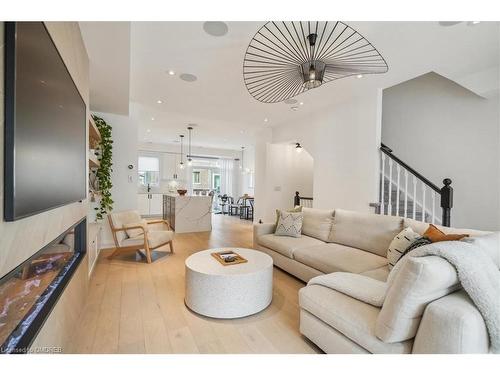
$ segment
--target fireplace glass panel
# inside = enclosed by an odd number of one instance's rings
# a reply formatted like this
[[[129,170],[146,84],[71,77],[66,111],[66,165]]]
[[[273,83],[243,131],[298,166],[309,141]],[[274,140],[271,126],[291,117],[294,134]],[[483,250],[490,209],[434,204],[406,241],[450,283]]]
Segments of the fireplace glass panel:
[[[0,345],[4,351],[16,343],[26,331],[28,326],[33,322],[36,316],[56,288],[60,287],[59,282],[72,265],[77,265],[76,259],[81,255],[77,245],[75,238],[75,231],[82,225],[77,225],[60,236],[0,280]]]

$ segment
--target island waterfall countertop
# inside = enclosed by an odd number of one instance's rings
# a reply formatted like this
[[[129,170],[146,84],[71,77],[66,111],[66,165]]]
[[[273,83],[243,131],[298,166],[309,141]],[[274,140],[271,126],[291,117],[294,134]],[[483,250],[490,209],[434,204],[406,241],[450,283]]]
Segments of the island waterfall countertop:
[[[163,194],[163,218],[169,222],[176,233],[196,232],[211,231],[212,227],[211,219],[212,209],[212,196],[182,196],[175,194]]]

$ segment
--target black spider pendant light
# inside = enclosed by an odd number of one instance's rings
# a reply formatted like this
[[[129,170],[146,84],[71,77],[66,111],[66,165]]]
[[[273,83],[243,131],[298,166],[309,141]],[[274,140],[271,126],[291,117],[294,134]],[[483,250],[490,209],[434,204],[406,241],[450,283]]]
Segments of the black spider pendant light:
[[[305,91],[318,87],[325,83],[352,75],[385,73],[389,70],[386,62],[373,45],[355,30],[341,21],[334,22],[288,21],[277,22],[273,21],[267,23],[255,34],[248,47],[245,55],[243,69],[245,83],[250,94],[256,99],[265,103],[277,103],[294,97]]]

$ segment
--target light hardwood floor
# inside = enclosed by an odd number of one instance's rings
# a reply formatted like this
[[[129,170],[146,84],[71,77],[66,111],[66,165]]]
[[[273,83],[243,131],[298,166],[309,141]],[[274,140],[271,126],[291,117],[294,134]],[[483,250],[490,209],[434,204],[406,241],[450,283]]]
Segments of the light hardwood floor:
[[[76,353],[314,353],[321,351],[299,333],[298,290],[305,285],[300,281],[275,267],[274,271],[273,302],[267,309],[255,315],[240,319],[222,320],[203,317],[192,312],[184,304],[184,261],[190,254],[208,248],[226,246],[252,247],[252,223],[235,217],[214,215],[212,232],[177,234],[174,241],[175,254],[164,257],[152,264],[136,262],[133,255],[118,256],[111,261],[107,259],[108,251],[102,251],[90,282],[88,299],[68,351]]]

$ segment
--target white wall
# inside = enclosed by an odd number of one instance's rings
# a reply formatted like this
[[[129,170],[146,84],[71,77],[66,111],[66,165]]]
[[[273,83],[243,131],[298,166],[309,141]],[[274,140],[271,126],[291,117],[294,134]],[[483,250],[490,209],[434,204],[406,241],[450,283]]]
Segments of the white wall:
[[[372,212],[369,206],[369,202],[376,202],[378,198],[379,165],[378,158],[378,146],[380,142],[380,98],[381,94],[379,90],[369,90],[358,96],[338,99],[329,108],[325,108],[317,113],[304,115],[289,123],[279,125],[272,129],[272,143],[295,141],[300,142],[314,160],[313,177],[313,188],[314,208],[342,208],[365,212]],[[277,202],[291,202],[293,195],[287,189],[275,195],[274,201],[266,201],[266,207],[257,213],[268,219],[272,215]],[[258,179],[256,193],[256,202],[260,199],[265,200],[265,186],[269,181]],[[268,164],[267,176],[274,175],[273,170],[277,170],[272,161]],[[267,169],[265,163],[260,158],[255,167]],[[268,163],[272,157],[268,154],[266,158]],[[283,181],[281,186],[285,186],[287,182]],[[266,142],[262,138],[259,143]]]
[[[137,124],[134,120],[127,116],[107,113],[94,113],[98,116],[104,119],[112,128],[113,150],[113,154],[112,158],[113,164],[112,180],[113,184],[112,191],[112,198],[114,202],[113,209],[117,211],[128,210],[132,210],[137,208],[137,201],[136,197],[137,189],[137,156],[138,142],[137,138],[138,129]],[[134,165],[132,171],[127,167],[130,165]]]
[[[442,186],[442,180],[448,177],[452,179],[454,190],[454,206],[452,210],[452,226],[474,228],[487,230],[500,229],[500,198],[498,193],[500,189],[500,155],[499,104],[498,93],[488,99],[481,98],[457,84],[435,73],[430,73],[384,90],[383,99],[382,141],[393,150],[394,154],[439,186]]]

